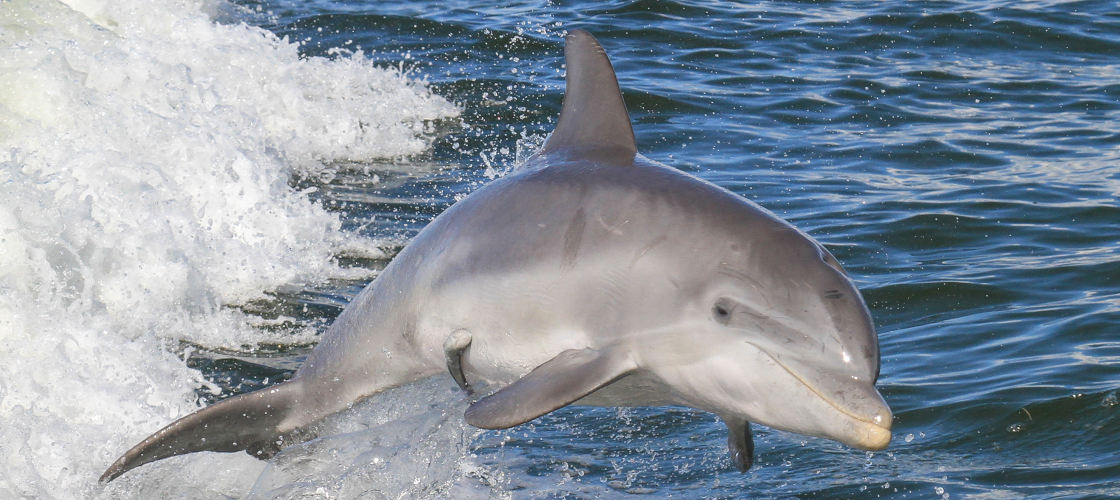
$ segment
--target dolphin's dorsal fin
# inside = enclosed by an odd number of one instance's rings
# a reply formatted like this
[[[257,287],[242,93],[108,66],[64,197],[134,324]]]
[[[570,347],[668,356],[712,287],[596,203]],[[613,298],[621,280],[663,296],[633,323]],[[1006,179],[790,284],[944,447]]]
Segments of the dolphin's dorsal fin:
[[[541,150],[546,153],[563,149],[597,149],[616,150],[633,154],[637,152],[636,144],[628,113],[620,91],[614,70],[604,50],[595,38],[585,30],[571,30],[566,37],[565,55],[566,63],[566,90],[561,113],[556,127]]]
[[[604,350],[588,349],[577,349],[567,350],[539,366],[517,381],[470,405],[465,414],[467,424],[486,429],[503,429],[524,423],[574,402],[634,371],[638,367],[623,349],[609,349]]]

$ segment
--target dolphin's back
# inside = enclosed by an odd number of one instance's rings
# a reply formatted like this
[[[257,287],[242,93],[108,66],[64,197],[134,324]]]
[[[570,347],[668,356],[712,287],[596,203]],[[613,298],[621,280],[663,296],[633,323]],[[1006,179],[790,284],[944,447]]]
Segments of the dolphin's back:
[[[432,231],[424,231],[400,257],[429,261],[438,257],[441,263],[432,285],[440,285],[459,276],[532,268],[540,266],[574,267],[580,259],[605,259],[610,252],[637,252],[652,246],[667,247],[692,244],[689,235],[700,236],[730,227],[755,233],[760,239],[796,229],[754,204],[722,188],[636,155],[621,163],[580,156],[566,159],[544,154],[532,164],[477,191],[436,219]]]

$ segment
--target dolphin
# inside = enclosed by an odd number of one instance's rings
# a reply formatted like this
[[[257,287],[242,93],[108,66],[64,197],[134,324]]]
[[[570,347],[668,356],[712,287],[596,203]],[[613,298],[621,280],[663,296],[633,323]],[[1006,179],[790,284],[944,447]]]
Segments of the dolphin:
[[[487,395],[471,402],[465,413],[466,423],[486,430],[513,427],[568,405],[629,406],[682,405],[714,413],[727,424],[732,463],[743,472],[751,466],[754,448],[749,423],[835,440],[860,449],[880,450],[890,443],[892,412],[874,386],[879,374],[879,347],[869,311],[850,277],[824,246],[779,217],[734,193],[641,156],[612,65],[598,41],[585,30],[572,30],[566,37],[566,91],[558,123],[539,152],[512,173],[491,182],[449,208],[420,232],[336,319],[290,381],[224,400],[173,422],[124,453],[100,478],[104,482],[154,460],[197,451],[242,451],[264,458],[302,436],[301,429],[385,389],[448,371],[465,391]]]

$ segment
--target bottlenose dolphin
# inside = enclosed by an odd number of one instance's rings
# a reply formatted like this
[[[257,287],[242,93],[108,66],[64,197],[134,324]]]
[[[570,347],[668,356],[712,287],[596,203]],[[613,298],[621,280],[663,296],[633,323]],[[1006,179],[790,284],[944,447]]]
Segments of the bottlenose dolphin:
[[[868,309],[847,273],[823,246],[774,214],[726,190],[640,156],[612,66],[599,43],[586,31],[574,30],[566,36],[566,92],[558,124],[539,152],[513,173],[489,183],[444,212],[419,233],[337,318],[290,381],[224,400],[171,423],[125,453],[102,475],[103,482],[150,461],[197,451],[240,451],[267,457],[309,425],[379,391],[447,371],[465,391],[498,389],[467,407],[467,423],[487,430],[514,427],[569,404],[612,406],[682,405],[713,412],[727,424],[732,461],[742,471],[751,466],[753,447],[749,422],[835,440],[861,449],[884,449],[890,441],[892,413],[874,386],[879,370],[879,347]]]

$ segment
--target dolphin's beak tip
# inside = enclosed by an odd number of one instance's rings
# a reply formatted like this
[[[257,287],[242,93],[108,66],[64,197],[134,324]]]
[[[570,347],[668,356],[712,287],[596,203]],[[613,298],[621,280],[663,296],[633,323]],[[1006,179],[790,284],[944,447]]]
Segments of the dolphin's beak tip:
[[[892,438],[891,423],[891,419],[886,419],[886,425],[870,423],[865,423],[859,437],[857,438],[856,442],[852,443],[855,447],[869,451],[878,451],[887,448]]]
[[[866,434],[865,443],[867,449],[873,451],[883,450],[888,446],[892,438],[892,433],[889,429],[876,426]]]

